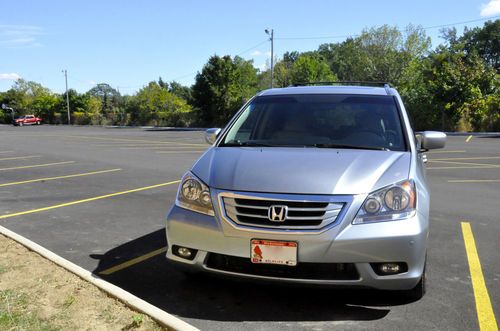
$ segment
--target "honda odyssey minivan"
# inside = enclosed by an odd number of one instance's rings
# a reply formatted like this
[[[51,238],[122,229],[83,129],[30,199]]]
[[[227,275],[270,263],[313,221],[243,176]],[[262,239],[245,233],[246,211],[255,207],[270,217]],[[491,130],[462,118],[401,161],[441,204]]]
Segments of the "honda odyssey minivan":
[[[243,106],[223,129],[208,129],[205,138],[212,145],[182,178],[175,203],[167,215],[166,230],[168,245],[167,258],[185,268],[238,277],[285,282],[355,286],[402,291],[418,299],[424,294],[430,199],[425,173],[425,150],[445,147],[446,134],[438,132],[414,132],[402,101],[397,91],[386,84],[378,86],[319,86],[307,85],[272,89],[259,93]]]

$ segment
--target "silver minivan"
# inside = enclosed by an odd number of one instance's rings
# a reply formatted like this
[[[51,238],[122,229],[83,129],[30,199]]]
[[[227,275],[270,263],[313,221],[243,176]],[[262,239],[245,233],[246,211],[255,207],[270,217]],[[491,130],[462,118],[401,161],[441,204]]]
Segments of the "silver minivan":
[[[395,89],[385,84],[380,86],[298,86],[266,90],[253,97],[232,119],[224,129],[208,129],[205,138],[212,145],[182,178],[175,203],[167,215],[166,230],[168,245],[167,258],[185,268],[238,277],[308,284],[325,284],[393,290],[404,290],[406,294],[419,299],[425,292],[425,277],[430,197],[425,175],[425,150],[444,147],[447,138],[444,133],[429,131],[414,133],[401,98]]]

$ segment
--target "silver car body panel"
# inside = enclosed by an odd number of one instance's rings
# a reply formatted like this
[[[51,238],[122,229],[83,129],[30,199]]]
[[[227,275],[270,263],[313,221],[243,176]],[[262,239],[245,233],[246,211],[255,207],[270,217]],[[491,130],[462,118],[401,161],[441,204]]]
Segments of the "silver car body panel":
[[[200,158],[192,168],[192,172],[210,187],[232,191],[242,191],[293,194],[328,194],[333,195],[364,194],[402,180],[408,179],[411,153],[405,152],[335,149],[306,148],[252,147],[212,147]]]

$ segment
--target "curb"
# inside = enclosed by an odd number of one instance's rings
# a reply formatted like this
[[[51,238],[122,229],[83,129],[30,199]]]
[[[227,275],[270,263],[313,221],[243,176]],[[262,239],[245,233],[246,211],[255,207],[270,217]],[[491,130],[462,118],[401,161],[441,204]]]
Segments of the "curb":
[[[28,239],[0,225],[0,233],[26,247],[76,275],[84,280],[89,282],[105,292],[119,300],[128,306],[136,310],[149,316],[163,326],[181,331],[200,331],[197,328],[168,313],[113,284],[108,282],[77,265],[67,260],[43,247]]]
[[[449,136],[470,136],[487,137],[491,137],[500,136],[500,132],[444,132]]]

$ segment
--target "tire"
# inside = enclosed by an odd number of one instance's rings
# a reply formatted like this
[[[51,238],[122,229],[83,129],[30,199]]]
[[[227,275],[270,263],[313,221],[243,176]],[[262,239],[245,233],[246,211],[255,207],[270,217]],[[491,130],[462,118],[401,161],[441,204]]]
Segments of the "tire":
[[[21,127],[24,125],[23,122],[20,122],[19,125]]]
[[[41,123],[42,122],[38,121],[37,120],[36,125],[41,125]]]

